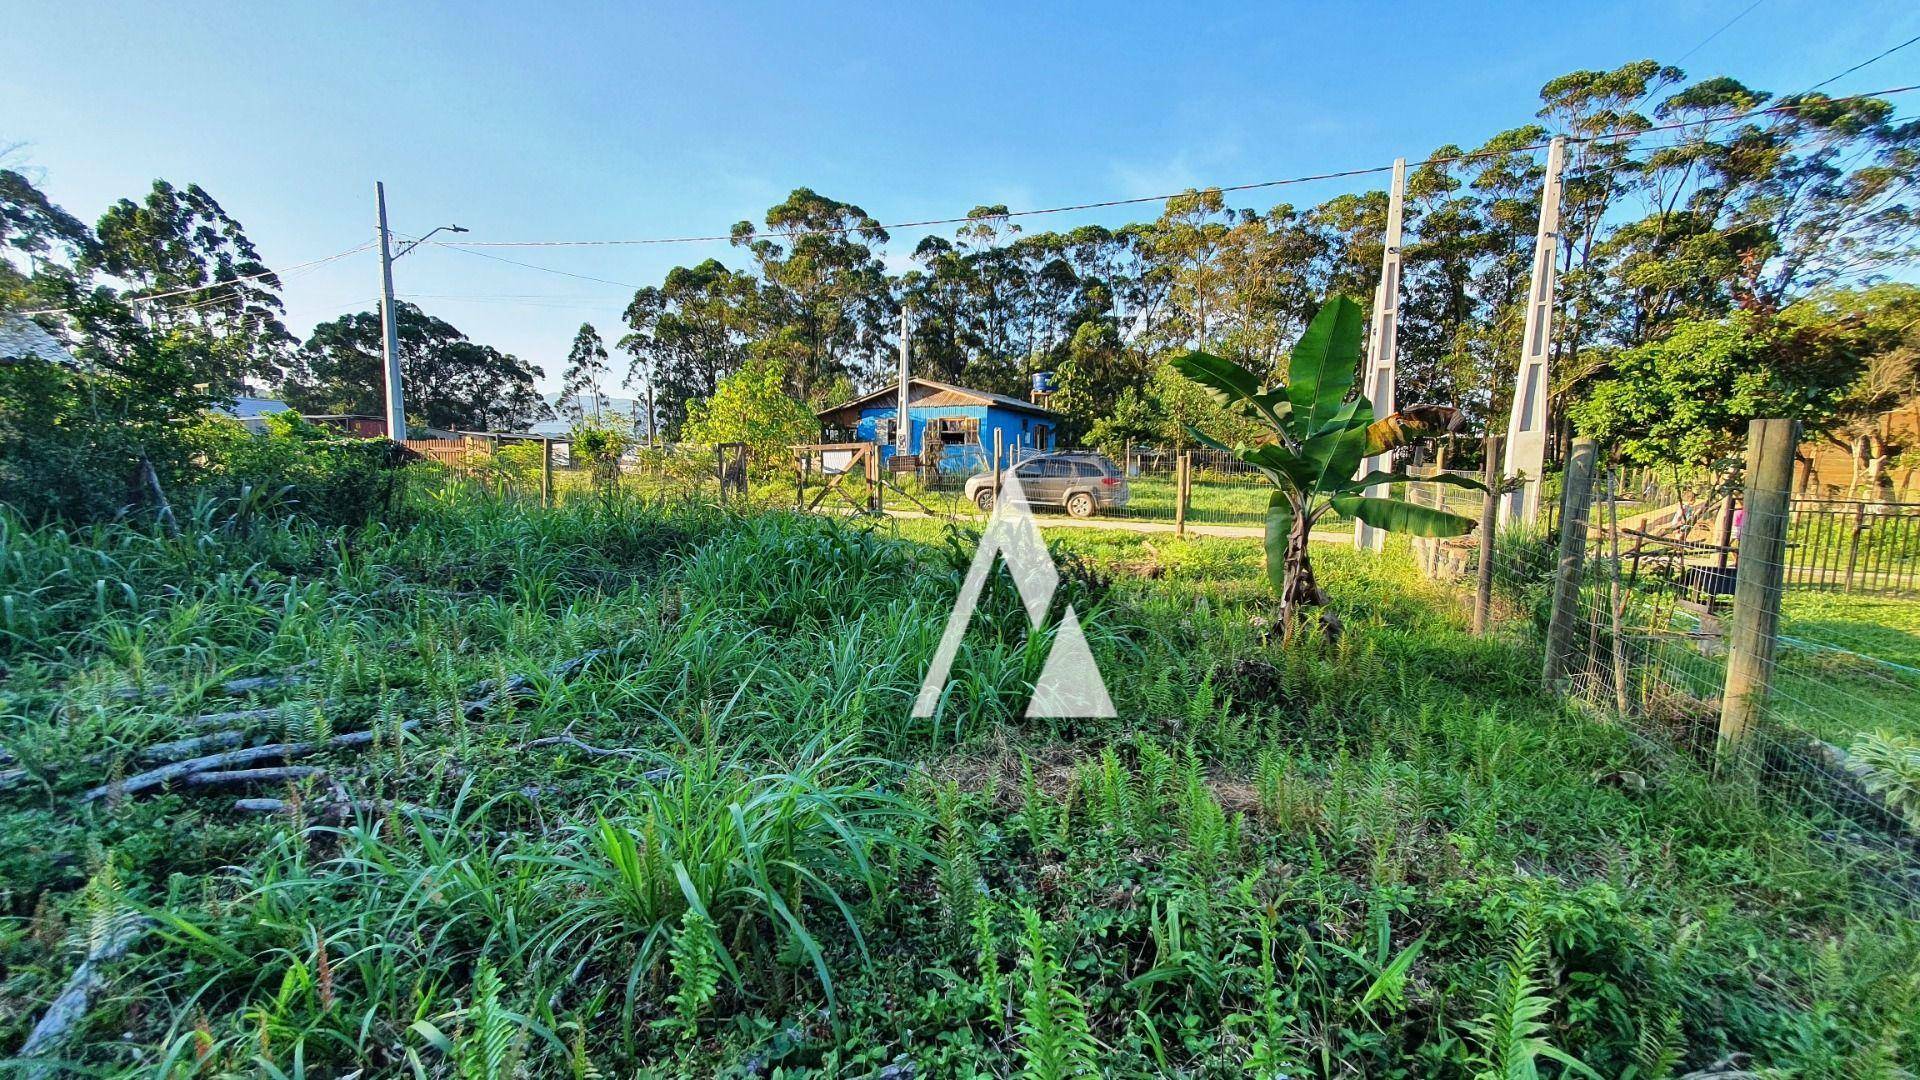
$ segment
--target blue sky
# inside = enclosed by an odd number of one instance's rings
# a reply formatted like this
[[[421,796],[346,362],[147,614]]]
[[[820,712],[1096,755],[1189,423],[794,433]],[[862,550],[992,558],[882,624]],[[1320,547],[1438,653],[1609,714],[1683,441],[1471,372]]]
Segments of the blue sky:
[[[1469,145],[1531,118],[1540,85],[1553,75],[1650,56],[1700,74],[1723,73],[1776,93],[1802,89],[1920,31],[1920,8],[1907,1],[1852,3],[1730,0],[1561,5],[1513,2],[1468,4],[1228,4],[938,5],[230,4],[15,2],[7,13],[8,69],[0,78],[0,140],[57,201],[86,220],[159,178],[204,185],[242,223],[275,268],[330,255],[371,238],[374,180],[386,181],[394,228],[416,232],[454,221],[482,240],[608,239],[722,233],[803,185],[861,205],[883,221],[952,216],[984,202],[1019,208],[1154,194],[1418,158],[1442,143]],[[669,266],[713,256],[744,266],[743,253],[724,245],[496,250],[494,254],[621,284],[564,277],[428,247],[396,264],[397,289],[471,335],[544,366],[551,387],[574,329],[585,320],[616,340],[629,285],[656,283]],[[377,290],[377,264],[364,253],[287,279],[290,326],[303,336],[316,321],[366,307]],[[1838,94],[1920,82],[1920,45],[1825,88]],[[1347,188],[1331,182],[1255,194],[1248,204],[1314,203]],[[1152,217],[1155,207],[1034,219],[1034,229]],[[895,232],[890,257],[897,265],[926,230]],[[1903,114],[1920,113],[1919,93],[1901,96]]]

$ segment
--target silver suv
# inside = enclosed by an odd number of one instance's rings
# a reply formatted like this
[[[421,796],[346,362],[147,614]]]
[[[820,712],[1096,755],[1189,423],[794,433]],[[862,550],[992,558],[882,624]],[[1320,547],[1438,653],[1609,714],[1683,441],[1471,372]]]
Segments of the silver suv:
[[[1017,478],[1028,502],[1037,506],[1059,506],[1075,518],[1091,518],[1096,512],[1126,507],[1129,496],[1129,485],[1120,467],[1103,455],[1091,452],[1062,452],[1038,455],[1022,461],[1011,470]],[[965,486],[965,496],[983,511],[992,510],[997,496],[992,472],[986,472],[970,477]]]

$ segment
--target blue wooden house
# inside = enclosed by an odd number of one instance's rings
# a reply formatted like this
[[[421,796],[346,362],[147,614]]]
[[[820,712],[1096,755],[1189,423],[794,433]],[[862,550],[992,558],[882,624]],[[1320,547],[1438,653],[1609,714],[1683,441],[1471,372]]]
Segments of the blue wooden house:
[[[973,472],[989,468],[996,430],[1009,461],[1017,450],[1044,451],[1055,449],[1057,415],[1049,408],[1015,398],[914,377],[909,380],[910,452],[918,457],[921,467],[935,467],[944,472]],[[898,382],[881,389],[818,413],[824,439],[881,443],[882,462],[890,460],[897,447]]]

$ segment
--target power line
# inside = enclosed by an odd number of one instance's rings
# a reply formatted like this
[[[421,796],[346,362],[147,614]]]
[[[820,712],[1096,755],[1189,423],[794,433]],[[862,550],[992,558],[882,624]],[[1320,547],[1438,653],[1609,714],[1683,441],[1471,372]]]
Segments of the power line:
[[[638,246],[733,241],[732,233],[723,234],[631,239],[527,241],[467,241],[459,245],[434,243],[430,246],[447,246],[485,256],[476,248]],[[1592,142],[1616,138],[1636,139],[1659,132],[1726,123],[1800,109],[1812,103],[1798,100],[1716,117],[1568,137],[1567,142]],[[1331,171],[1280,179],[1203,188],[1197,190],[1233,193],[1391,172],[1391,164]],[[1051,207],[1006,212],[994,218],[1030,217],[1161,202],[1187,194],[1183,192],[1075,203]],[[1539,142],[1525,146],[1436,156],[1408,164],[1414,168],[1546,149],[1550,142]],[[967,216],[908,221],[877,225],[885,231],[963,224],[976,220]],[[861,230],[869,226],[854,225],[834,228],[782,230],[750,234],[787,237],[842,234]],[[1826,105],[1914,91],[1920,83],[1820,101]],[[610,284],[624,284],[581,275],[569,275]],[[551,268],[519,264],[550,272],[566,274]]]
[[[426,246],[442,247],[503,263],[562,276],[629,289],[638,289],[640,286],[589,275],[585,275],[506,258],[482,251],[475,250],[469,245],[427,241]],[[516,246],[551,246],[549,245],[512,245]]]
[[[322,258],[290,266],[280,271],[269,270],[208,283],[203,285],[183,288],[157,293],[119,297],[126,304],[140,304],[182,295],[225,289],[241,283],[271,277],[285,277],[300,271],[314,268],[358,253],[372,246],[372,242],[363,242],[353,248]],[[70,313],[78,308],[54,308],[19,312],[24,316],[32,316]],[[197,305],[183,305],[190,308]]]
[[[1845,70],[1809,88],[1808,94],[1862,69],[1888,56],[1920,41],[1920,34],[1889,48],[1884,51]]]

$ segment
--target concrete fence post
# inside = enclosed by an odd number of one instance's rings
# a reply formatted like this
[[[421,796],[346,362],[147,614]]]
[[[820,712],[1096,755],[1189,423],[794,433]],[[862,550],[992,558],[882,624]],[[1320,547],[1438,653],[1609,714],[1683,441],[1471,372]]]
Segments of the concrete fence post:
[[[1793,469],[1799,432],[1798,422],[1784,419],[1756,419],[1750,423],[1747,449],[1745,505],[1747,515],[1739,538],[1732,622],[1718,733],[1719,748],[1723,753],[1746,740],[1757,720],[1768,693],[1776,648]]]
[[[1486,491],[1483,495],[1479,526],[1476,588],[1472,619],[1472,633],[1484,637],[1491,629],[1491,608],[1496,532],[1500,499],[1498,492],[1500,481],[1500,436],[1487,436],[1484,441],[1484,460],[1482,478]]]
[[[1598,444],[1594,439],[1582,437],[1574,441],[1563,477],[1559,547],[1543,670],[1543,681],[1549,691],[1563,691],[1578,605]]]

